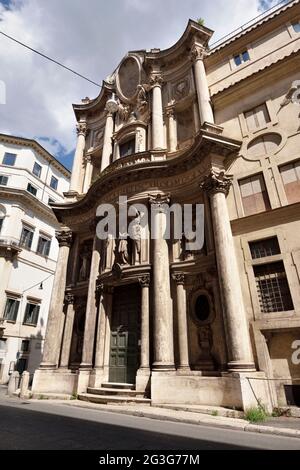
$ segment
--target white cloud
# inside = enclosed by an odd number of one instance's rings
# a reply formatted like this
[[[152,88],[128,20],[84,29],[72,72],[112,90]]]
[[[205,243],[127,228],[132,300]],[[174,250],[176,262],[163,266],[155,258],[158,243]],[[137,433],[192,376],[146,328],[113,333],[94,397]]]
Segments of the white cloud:
[[[128,50],[158,47],[162,49],[168,47],[178,40],[185,28],[189,18],[205,18],[205,24],[216,31],[216,39],[232,30],[258,14],[259,0],[184,0],[109,0],[89,0],[85,2],[77,0],[13,0],[8,11],[0,2],[0,29],[10,35],[52,57],[99,83],[113,71]],[[28,137],[46,137],[50,140],[41,142],[59,156],[72,150],[75,144],[75,120],[71,104],[86,96],[95,97],[98,93],[98,88],[62,69],[5,38],[0,35],[0,80],[5,81],[7,94],[7,104],[0,106],[1,131]]]

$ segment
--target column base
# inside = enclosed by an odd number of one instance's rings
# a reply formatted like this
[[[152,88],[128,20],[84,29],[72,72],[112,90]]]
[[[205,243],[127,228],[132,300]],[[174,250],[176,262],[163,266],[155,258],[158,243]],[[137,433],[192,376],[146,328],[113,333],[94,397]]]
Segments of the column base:
[[[181,373],[188,372],[190,372],[191,369],[190,368],[188,365],[180,365],[177,367],[177,371]]]
[[[96,368],[91,371],[89,379],[89,387],[94,388],[101,388],[102,384],[104,381],[104,373],[103,368]]]
[[[154,362],[152,365],[152,370],[155,371],[175,371],[176,369],[174,364],[170,364],[161,362]]]
[[[41,363],[39,367],[40,370],[55,370],[57,369],[57,365],[56,364],[48,363]]]
[[[136,390],[137,392],[141,392],[146,395],[146,392],[150,391],[150,387],[151,373],[150,368],[145,367],[137,370],[136,379]]]
[[[81,369],[79,370],[92,370],[93,367],[92,364],[86,363],[81,363],[79,368]]]
[[[255,364],[250,362],[234,361],[230,361],[228,364],[228,372],[256,372]]]

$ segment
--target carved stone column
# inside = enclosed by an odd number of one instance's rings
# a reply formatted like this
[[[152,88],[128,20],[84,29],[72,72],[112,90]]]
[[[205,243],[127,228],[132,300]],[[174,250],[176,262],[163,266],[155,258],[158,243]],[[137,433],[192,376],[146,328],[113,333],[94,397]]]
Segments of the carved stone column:
[[[206,52],[204,48],[198,45],[194,44],[191,51],[191,58],[193,62],[194,66],[195,82],[197,94],[201,124],[202,126],[205,122],[210,123],[214,123],[214,118],[212,109],[207,81],[205,68],[203,60],[205,58]]]
[[[64,330],[63,337],[61,355],[60,364],[60,368],[68,368],[70,357],[71,344],[72,338],[74,319],[75,312],[74,305],[74,295],[67,292],[65,295],[65,303],[67,306],[67,310],[65,320]]]
[[[201,189],[207,192],[210,198],[211,213],[214,231],[215,247],[220,287],[221,293],[229,356],[229,370],[235,370],[239,371],[248,370],[255,370],[250,343],[249,331],[242,293],[240,278],[231,228],[226,199],[228,193],[231,185],[231,180],[222,173],[215,173],[213,170],[204,180],[201,184]]]
[[[83,193],[87,193],[91,183],[93,168],[91,155],[87,155],[85,158],[85,164],[86,162],[84,179],[83,188]]]
[[[78,123],[76,128],[78,137],[77,140],[77,144],[73,163],[72,170],[70,185],[70,192],[81,193],[81,176],[83,168],[83,161],[85,146],[85,142],[87,130],[86,121],[82,121]]]
[[[169,197],[160,194],[149,196],[152,214],[151,221],[152,254],[153,264],[153,294],[154,316],[154,336],[153,340],[154,348],[154,358],[153,369],[174,370],[173,319],[171,301],[169,265],[169,256],[168,243],[164,236],[167,224]]]
[[[177,149],[177,125],[174,107],[171,107],[167,109],[166,114],[168,118],[168,126],[169,146],[169,151],[174,153]]]
[[[110,160],[112,153],[113,149],[112,148],[112,139],[114,131],[114,116],[112,112],[107,111],[106,123],[105,128],[103,146],[102,154],[101,167],[101,172],[110,164]]]
[[[140,365],[140,369],[150,369],[150,359],[149,355],[150,351],[149,340],[150,329],[149,322],[149,293],[150,277],[149,273],[139,277],[139,282],[141,286],[141,350]]]
[[[57,368],[59,357],[62,337],[64,316],[63,313],[63,307],[67,273],[67,269],[69,253],[72,240],[72,232],[68,230],[64,230],[60,232],[56,232],[56,237],[59,244],[59,250],[51,297],[44,347],[42,362],[40,366],[41,369],[53,369]]]
[[[150,84],[152,87],[152,149],[157,150],[165,149],[164,127],[163,122],[162,94],[162,89],[161,91],[163,81],[162,76],[160,72],[155,72],[157,73],[153,73],[150,79]]]
[[[177,311],[178,319],[178,329],[179,351],[179,360],[178,369],[189,370],[188,338],[187,320],[186,301],[186,295],[184,287],[185,278],[183,273],[173,273],[172,278],[176,284]]]
[[[99,273],[100,257],[100,249],[99,245],[100,241],[95,234],[94,238],[92,256],[89,280],[88,294],[87,298],[84,337],[83,347],[82,360],[80,367],[82,369],[88,369],[92,368],[95,334],[97,314],[97,306],[96,285],[96,281]]]

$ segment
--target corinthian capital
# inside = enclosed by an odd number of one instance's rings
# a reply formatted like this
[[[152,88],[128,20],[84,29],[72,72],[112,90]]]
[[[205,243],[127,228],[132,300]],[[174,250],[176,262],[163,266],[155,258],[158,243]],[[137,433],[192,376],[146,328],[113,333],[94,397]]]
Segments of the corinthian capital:
[[[185,277],[183,273],[181,273],[177,272],[179,273],[174,273],[172,274],[172,278],[178,286],[179,285],[184,285],[185,281]]]
[[[225,172],[222,172],[218,173],[212,170],[210,174],[206,175],[203,181],[201,182],[200,187],[203,191],[207,192],[210,195],[212,195],[220,192],[225,194],[227,196],[229,192],[232,182],[230,178],[225,175]]]
[[[70,247],[72,242],[72,232],[69,230],[64,230],[60,231],[56,231],[55,234],[55,235],[58,241],[60,247],[62,246],[66,246]]]
[[[78,122],[76,126],[77,135],[79,136],[80,135],[86,136],[87,131],[87,127],[86,122]]]
[[[190,59],[194,62],[197,60],[202,60],[207,56],[207,52],[206,49],[202,46],[195,44],[193,44],[190,54]]]
[[[149,194],[149,203],[157,208],[161,208],[164,205],[169,205],[170,201],[170,194],[162,194],[158,193],[160,194]]]
[[[156,73],[151,74],[150,81],[150,86],[153,87],[157,86],[161,87],[163,83],[163,78],[161,73],[160,72],[156,72]]]

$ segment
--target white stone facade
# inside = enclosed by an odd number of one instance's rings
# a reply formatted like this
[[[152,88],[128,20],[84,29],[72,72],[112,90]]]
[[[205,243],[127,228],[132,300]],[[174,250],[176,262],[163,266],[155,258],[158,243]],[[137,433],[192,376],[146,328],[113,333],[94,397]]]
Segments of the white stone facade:
[[[299,254],[300,175],[299,92],[300,4],[298,0],[285,6],[214,48],[208,46],[213,31],[192,21],[176,44],[165,51],[158,50],[129,52],[111,77],[107,78],[98,97],[74,106],[78,127],[78,143],[72,172],[71,189],[64,204],[55,204],[54,211],[61,223],[59,266],[52,298],[43,359],[32,386],[35,392],[79,393],[83,399],[107,382],[132,382],[139,393],[150,397],[153,403],[189,403],[229,406],[243,409],[263,403],[267,409],[299,403],[300,367],[292,358],[294,341],[300,339]],[[166,223],[166,214],[161,203],[205,204],[205,246],[197,252],[189,252],[185,239],[141,240],[140,245],[118,240],[103,242],[96,237],[96,210],[100,203],[112,203],[118,209],[118,197],[125,194],[131,206],[142,203],[155,208],[160,235]],[[151,234],[152,228],[150,223],[146,229]]]
[[[0,245],[0,383],[7,383],[10,373],[14,370],[28,370],[32,377],[41,360],[51,292],[58,253],[58,245],[54,232],[59,226],[48,201],[63,201],[63,193],[69,190],[70,173],[43,148],[36,141],[0,134]],[[26,239],[24,229],[28,230]],[[30,316],[30,309],[35,310]],[[10,309],[7,302],[11,302]]]

